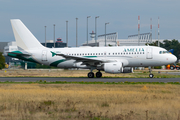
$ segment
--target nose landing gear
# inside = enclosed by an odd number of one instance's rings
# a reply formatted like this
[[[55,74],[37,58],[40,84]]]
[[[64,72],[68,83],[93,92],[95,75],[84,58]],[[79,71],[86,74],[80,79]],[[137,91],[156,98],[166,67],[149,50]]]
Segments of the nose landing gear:
[[[149,73],[150,71],[149,77],[152,78],[155,76],[150,72],[152,71],[150,65],[149,67]]]

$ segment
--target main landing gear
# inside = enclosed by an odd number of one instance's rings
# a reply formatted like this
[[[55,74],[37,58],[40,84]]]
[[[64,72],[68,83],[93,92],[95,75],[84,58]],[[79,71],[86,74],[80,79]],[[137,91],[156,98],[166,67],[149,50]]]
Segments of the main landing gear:
[[[92,71],[88,73],[88,78],[94,78],[94,73]],[[102,74],[99,70],[97,73],[96,71],[96,76],[97,78],[101,78],[102,76]]]
[[[149,73],[150,71],[149,77],[152,78],[155,76],[150,72],[152,71],[150,65],[149,67]]]

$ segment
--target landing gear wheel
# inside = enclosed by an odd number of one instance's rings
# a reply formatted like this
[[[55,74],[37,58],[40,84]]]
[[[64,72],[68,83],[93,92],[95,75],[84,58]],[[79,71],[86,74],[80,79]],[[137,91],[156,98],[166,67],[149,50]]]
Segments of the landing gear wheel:
[[[149,77],[152,78],[155,76],[153,74],[149,74]]]
[[[169,67],[171,68],[169,69],[174,70],[174,67],[172,66]]]
[[[97,72],[96,75],[97,78],[101,78],[102,77],[102,73],[101,72]]]
[[[88,74],[88,78],[94,78],[94,73],[93,72],[89,72]]]

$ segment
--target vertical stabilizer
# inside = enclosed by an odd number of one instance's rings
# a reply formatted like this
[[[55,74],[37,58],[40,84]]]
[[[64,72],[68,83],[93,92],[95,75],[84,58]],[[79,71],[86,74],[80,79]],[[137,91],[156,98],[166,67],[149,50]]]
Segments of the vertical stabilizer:
[[[21,20],[17,19],[12,19],[11,22],[12,27],[16,42],[17,46],[22,49],[25,50],[27,50],[37,48],[41,48],[45,47],[41,45],[41,44],[35,37],[22,22]]]

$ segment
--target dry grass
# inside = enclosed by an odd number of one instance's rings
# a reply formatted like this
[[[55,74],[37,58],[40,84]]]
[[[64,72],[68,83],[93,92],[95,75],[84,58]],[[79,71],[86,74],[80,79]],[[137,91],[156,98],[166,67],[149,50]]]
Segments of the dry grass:
[[[76,120],[137,120],[145,119],[154,120],[176,120],[180,118],[180,103],[179,105],[180,97],[180,85],[173,85],[169,84],[165,85],[103,85],[97,84],[93,85],[79,84],[56,84],[52,85],[38,84],[0,84],[0,120],[6,119],[24,120],[28,119],[39,120],[63,119]]]
[[[87,77],[87,72],[88,74],[89,70],[71,70],[55,69],[31,69],[27,70],[19,69],[14,70],[8,69],[10,70],[0,70],[0,77]],[[137,70],[133,73],[129,73],[113,74],[106,73],[102,71],[103,75],[103,77],[130,77],[137,78],[142,77],[144,78],[149,76],[149,74],[148,70],[142,70],[144,71]],[[175,75],[163,74],[158,74],[158,71],[153,71],[153,73],[155,76],[156,77],[160,77],[160,78],[164,76],[169,78],[176,77],[180,77],[180,76]],[[95,70],[92,72],[96,73],[97,71]]]

